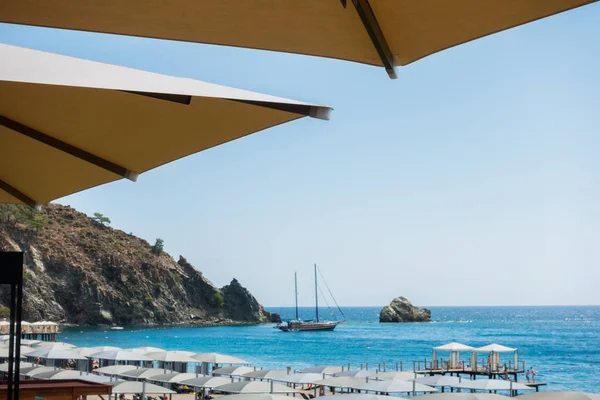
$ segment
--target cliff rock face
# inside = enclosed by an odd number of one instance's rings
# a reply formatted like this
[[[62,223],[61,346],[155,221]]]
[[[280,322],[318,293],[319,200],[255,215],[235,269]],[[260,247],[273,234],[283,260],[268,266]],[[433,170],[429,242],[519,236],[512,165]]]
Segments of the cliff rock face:
[[[270,316],[251,294],[234,279],[230,285],[218,289],[181,256],[177,262],[169,255],[155,248],[142,239],[104,225],[69,207],[51,204],[38,214],[23,207],[0,205],[0,251],[23,251],[25,256],[24,289],[24,319],[61,321],[70,323],[97,325],[167,324],[258,323],[269,321]],[[4,289],[0,293],[0,305],[8,303],[9,293]]]
[[[412,305],[412,303],[403,297],[397,297],[388,305],[383,307],[380,313],[379,322],[396,322],[394,323],[403,322],[431,322],[431,311],[425,308],[421,309]]]

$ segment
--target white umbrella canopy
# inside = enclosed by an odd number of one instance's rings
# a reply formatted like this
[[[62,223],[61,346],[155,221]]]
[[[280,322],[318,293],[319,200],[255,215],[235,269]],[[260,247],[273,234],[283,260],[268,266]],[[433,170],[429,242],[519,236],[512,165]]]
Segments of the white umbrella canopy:
[[[167,373],[171,373],[174,371],[160,368],[137,368],[137,369],[126,371],[119,374],[120,376],[124,377],[141,379],[145,378],[149,378],[154,376],[161,375]]]
[[[240,366],[231,366],[214,369],[211,373],[215,376],[240,376],[250,372],[254,371],[254,368],[250,367]]]
[[[472,393],[463,392],[459,393],[444,393],[428,394],[419,396],[419,400],[507,400],[511,398],[501,395],[496,394],[484,393]],[[517,398],[521,399],[522,395]]]
[[[269,369],[264,369],[262,370],[258,370],[246,373],[241,376],[255,379],[270,379],[282,377],[287,375],[287,370]]]
[[[226,378],[222,377],[208,376],[203,377],[199,377],[181,381],[180,384],[183,384],[189,386],[203,388],[212,388],[227,384],[231,382],[231,379]]]
[[[42,342],[39,340],[25,339],[21,339],[21,345],[31,346],[35,346]],[[9,344],[9,340],[8,338],[4,339],[1,337],[0,336],[0,341],[3,341],[2,346],[3,346],[7,347]],[[10,335],[3,335],[8,337]]]
[[[367,378],[346,377],[328,377],[328,378],[316,380],[313,383],[320,386],[327,386],[339,388],[350,388],[366,383]]]
[[[381,380],[402,380],[406,381],[425,376],[421,374],[417,374],[413,372],[401,371],[390,371],[386,372],[381,372],[372,377]]]
[[[143,392],[147,394],[174,394],[177,393],[167,388],[149,383],[138,381],[126,381],[115,385],[112,389],[112,394],[128,394],[141,393]]]
[[[0,135],[3,140],[0,150],[0,171],[3,183],[0,192],[0,203],[23,203],[36,206],[79,191],[124,178],[135,181],[139,174],[181,158],[268,128],[308,116],[327,120],[331,108],[232,88],[200,81],[158,74],[13,46],[0,43]]]
[[[128,348],[123,350],[129,351],[135,353],[142,354],[160,352],[165,352],[166,350],[160,348],[154,347],[139,347],[135,348]]]
[[[0,358],[8,358],[9,356],[9,352],[10,350],[8,346],[4,346],[0,348]],[[20,357],[23,358],[25,353],[29,352],[34,350],[34,349],[28,346],[22,346],[24,345],[20,346]]]
[[[262,393],[253,393],[251,394],[235,394],[227,396],[227,400],[290,400],[290,397],[285,395],[280,394]]]
[[[518,400],[600,400],[600,394],[587,393],[581,392],[569,392],[564,391],[560,392],[539,392],[523,395],[518,396]]]
[[[30,377],[34,377],[39,374],[52,371],[52,372],[56,371],[60,371],[62,370],[55,367],[38,366],[38,367],[25,370],[27,371],[22,371],[21,374]]]
[[[344,393],[335,395],[340,397],[335,400],[398,400],[398,397],[389,396],[372,394],[368,393]]]
[[[362,370],[347,370],[349,371],[344,371],[338,372],[333,374],[334,377],[352,377],[361,378],[372,377],[376,375],[376,371]]]
[[[20,369],[20,373],[23,374],[25,368],[35,368],[39,366],[38,364],[27,362],[21,362],[19,363]],[[9,363],[8,362],[0,364],[0,372],[7,372],[9,368]],[[14,367],[15,363],[14,365],[13,363],[13,369]]]
[[[106,375],[120,375],[120,374],[125,372],[140,369],[135,366],[131,365],[111,365],[113,366],[108,366],[95,369],[94,372]]]
[[[342,372],[343,368],[340,366],[316,366],[307,368],[299,371],[301,373],[308,373],[329,374],[336,374],[334,373]]]
[[[435,347],[433,349],[437,351],[470,351],[474,350],[474,347],[466,345],[461,343],[456,342],[452,342],[447,344]]]
[[[387,393],[398,393],[421,392],[438,392],[435,388],[412,381],[394,380],[389,380],[379,381],[369,380],[369,382],[358,385],[352,386],[352,388],[367,391]]]
[[[71,349],[77,347],[74,345],[69,343],[63,342],[47,342],[43,341],[41,342],[36,344],[32,347],[41,348],[56,348]]]
[[[296,393],[299,391],[284,385],[271,382],[253,381],[238,381],[214,387],[212,390],[227,393],[241,394],[258,393]]]
[[[87,360],[87,358],[69,349],[58,347],[45,347],[41,348],[38,348],[23,355],[30,357],[36,357],[48,359],[67,360]]]
[[[486,346],[481,347],[473,349],[473,351],[478,352],[491,352],[498,353],[509,352],[513,352],[517,351],[517,349],[493,343]]]
[[[435,387],[442,387],[455,385],[460,383],[461,379],[453,376],[436,375],[434,376],[427,376],[419,378],[413,379],[416,382],[425,385]]]
[[[193,379],[199,377],[204,377],[204,375],[202,374],[188,373],[173,372],[169,373],[165,373],[157,375],[151,376],[148,380],[165,383],[178,383],[186,380]]]
[[[475,380],[465,380],[450,386],[456,388],[478,390],[534,390],[535,388],[524,385],[516,382],[508,381],[497,379],[477,379]]]
[[[34,375],[36,379],[54,380],[61,379],[78,379],[86,375],[91,375],[87,372],[80,371],[74,370],[70,370],[56,369],[58,370],[46,371],[37,373]]]
[[[109,360],[118,361],[152,361],[152,359],[142,354],[135,353],[123,350],[115,350],[111,351],[103,351],[91,354],[90,357],[92,358]]]
[[[316,373],[297,373],[295,374],[286,375],[276,378],[271,379],[275,381],[296,384],[311,384],[316,381],[323,379],[323,375]]]
[[[232,356],[216,353],[200,353],[202,354],[197,354],[192,357],[198,362],[203,362],[217,364],[249,364],[249,362],[239,358]]]
[[[182,351],[160,351],[158,352],[150,352],[143,354],[145,356],[155,361],[172,362],[195,363],[200,362],[190,356],[190,352]]]
[[[84,356],[89,357],[96,353],[106,351],[116,351],[121,350],[121,348],[112,346],[99,346],[97,347],[90,347],[78,348],[74,348],[73,351],[79,353],[79,354]]]

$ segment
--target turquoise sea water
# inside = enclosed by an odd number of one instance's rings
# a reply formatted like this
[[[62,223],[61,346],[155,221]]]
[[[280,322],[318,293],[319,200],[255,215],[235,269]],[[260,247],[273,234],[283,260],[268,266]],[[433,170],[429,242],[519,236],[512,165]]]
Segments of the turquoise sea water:
[[[128,327],[121,331],[112,331],[75,328],[67,328],[59,339],[81,346],[112,345],[122,347],[152,346],[200,352],[217,352],[234,355],[245,359],[258,366],[298,369],[316,364],[325,365],[350,365],[353,369],[368,362],[370,369],[385,361],[389,369],[401,360],[405,368],[412,369],[412,361],[430,359],[433,346],[455,341],[475,346],[497,343],[519,348],[521,360],[538,371],[537,380],[549,383],[545,390],[574,390],[600,393],[600,306],[588,307],[431,307],[434,323],[418,324],[378,324],[379,308],[368,307],[342,308],[348,321],[332,332],[281,332],[270,325],[233,327],[197,328],[150,328]],[[293,308],[270,308],[269,311],[281,313],[283,318],[293,318]],[[313,318],[314,308],[301,308],[300,313],[302,318]]]

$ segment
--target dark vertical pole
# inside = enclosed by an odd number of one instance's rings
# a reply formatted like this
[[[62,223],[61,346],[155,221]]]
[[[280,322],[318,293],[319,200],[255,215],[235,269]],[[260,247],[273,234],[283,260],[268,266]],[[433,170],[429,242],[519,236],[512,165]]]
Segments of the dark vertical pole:
[[[14,370],[13,370],[15,358],[14,359],[15,339],[15,321],[16,315],[15,305],[16,289],[15,284],[11,283],[10,286],[10,316],[9,321],[10,325],[9,330],[9,356],[8,377],[7,400],[13,400],[13,390]]]
[[[21,260],[19,264],[18,273],[17,293],[16,304],[16,319],[15,352],[15,369],[14,367],[15,378],[14,383],[15,391],[13,399],[15,400],[19,400],[20,370],[21,342],[22,310],[23,288],[23,264]]]
[[[317,275],[317,266],[318,265],[314,264],[315,292],[315,300],[316,318],[316,322],[319,322],[319,318],[318,301],[318,294]]]
[[[295,271],[295,314],[296,320],[299,320],[298,305],[298,298],[297,279],[297,274]]]

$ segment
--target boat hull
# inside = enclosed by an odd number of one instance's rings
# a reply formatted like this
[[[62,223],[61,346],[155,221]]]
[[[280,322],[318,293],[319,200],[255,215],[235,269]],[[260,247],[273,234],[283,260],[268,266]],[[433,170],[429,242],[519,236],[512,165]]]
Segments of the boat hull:
[[[340,322],[312,322],[308,323],[304,322],[289,322],[285,325],[281,324],[275,327],[285,332],[289,332],[291,331],[295,332],[310,331],[332,331],[338,326]]]

